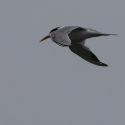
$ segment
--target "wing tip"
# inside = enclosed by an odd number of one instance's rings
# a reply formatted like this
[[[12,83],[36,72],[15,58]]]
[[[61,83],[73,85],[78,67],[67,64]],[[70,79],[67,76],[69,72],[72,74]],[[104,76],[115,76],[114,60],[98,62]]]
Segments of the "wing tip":
[[[104,63],[101,62],[100,66],[103,66],[108,67],[108,65]]]

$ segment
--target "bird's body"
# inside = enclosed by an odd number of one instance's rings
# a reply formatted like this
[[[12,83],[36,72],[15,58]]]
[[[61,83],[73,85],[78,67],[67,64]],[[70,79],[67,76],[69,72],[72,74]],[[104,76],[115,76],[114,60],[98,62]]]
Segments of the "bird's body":
[[[107,66],[107,64],[105,64],[99,61],[99,59],[93,54],[89,48],[85,46],[85,39],[93,37],[105,36],[112,35],[116,35],[114,34],[108,34],[102,33],[92,29],[84,28],[76,26],[67,26],[63,27],[58,27],[56,28],[51,30],[49,34],[50,35],[48,35],[41,40],[42,41],[48,38],[51,38],[52,40],[53,41],[59,45],[64,46],[66,46],[70,48],[70,50],[79,56],[87,61],[99,66]]]

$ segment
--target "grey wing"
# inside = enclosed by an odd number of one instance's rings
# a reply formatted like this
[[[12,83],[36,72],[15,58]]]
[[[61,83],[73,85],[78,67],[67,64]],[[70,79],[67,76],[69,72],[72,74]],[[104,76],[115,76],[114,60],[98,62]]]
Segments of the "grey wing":
[[[73,29],[78,28],[75,26],[65,26],[67,27],[63,27],[54,32],[53,32],[49,35],[51,35],[52,42],[53,41],[58,44],[62,46],[70,46],[71,45],[71,41],[68,35]]]
[[[101,62],[100,61],[96,56],[95,54],[91,52],[91,50],[87,47],[81,44],[75,44],[69,47],[72,52],[73,52],[82,58],[91,63],[99,66],[108,66],[108,65]]]

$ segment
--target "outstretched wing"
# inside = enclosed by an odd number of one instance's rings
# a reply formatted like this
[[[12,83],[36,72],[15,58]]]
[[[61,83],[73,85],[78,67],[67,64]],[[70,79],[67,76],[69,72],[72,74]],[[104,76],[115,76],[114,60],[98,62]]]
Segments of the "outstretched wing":
[[[82,58],[91,63],[99,66],[108,66],[108,65],[101,62],[100,61],[96,56],[96,55],[92,53],[90,49],[82,44],[74,44],[70,46],[69,45],[70,50]]]

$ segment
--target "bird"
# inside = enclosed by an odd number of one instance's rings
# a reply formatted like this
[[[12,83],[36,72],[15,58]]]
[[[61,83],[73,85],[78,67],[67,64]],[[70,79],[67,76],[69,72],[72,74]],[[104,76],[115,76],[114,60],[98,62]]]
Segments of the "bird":
[[[85,44],[85,40],[89,38],[103,36],[116,35],[118,34],[108,34],[104,33],[88,28],[81,27],[77,26],[61,26],[57,27],[53,29],[48,33],[50,34],[46,36],[39,41],[41,42],[49,38],[51,38],[52,41],[61,46],[65,47],[69,47],[70,50],[74,53],[82,58],[87,61],[98,66],[106,66],[104,67],[108,66],[108,65],[100,61],[97,57]]]

